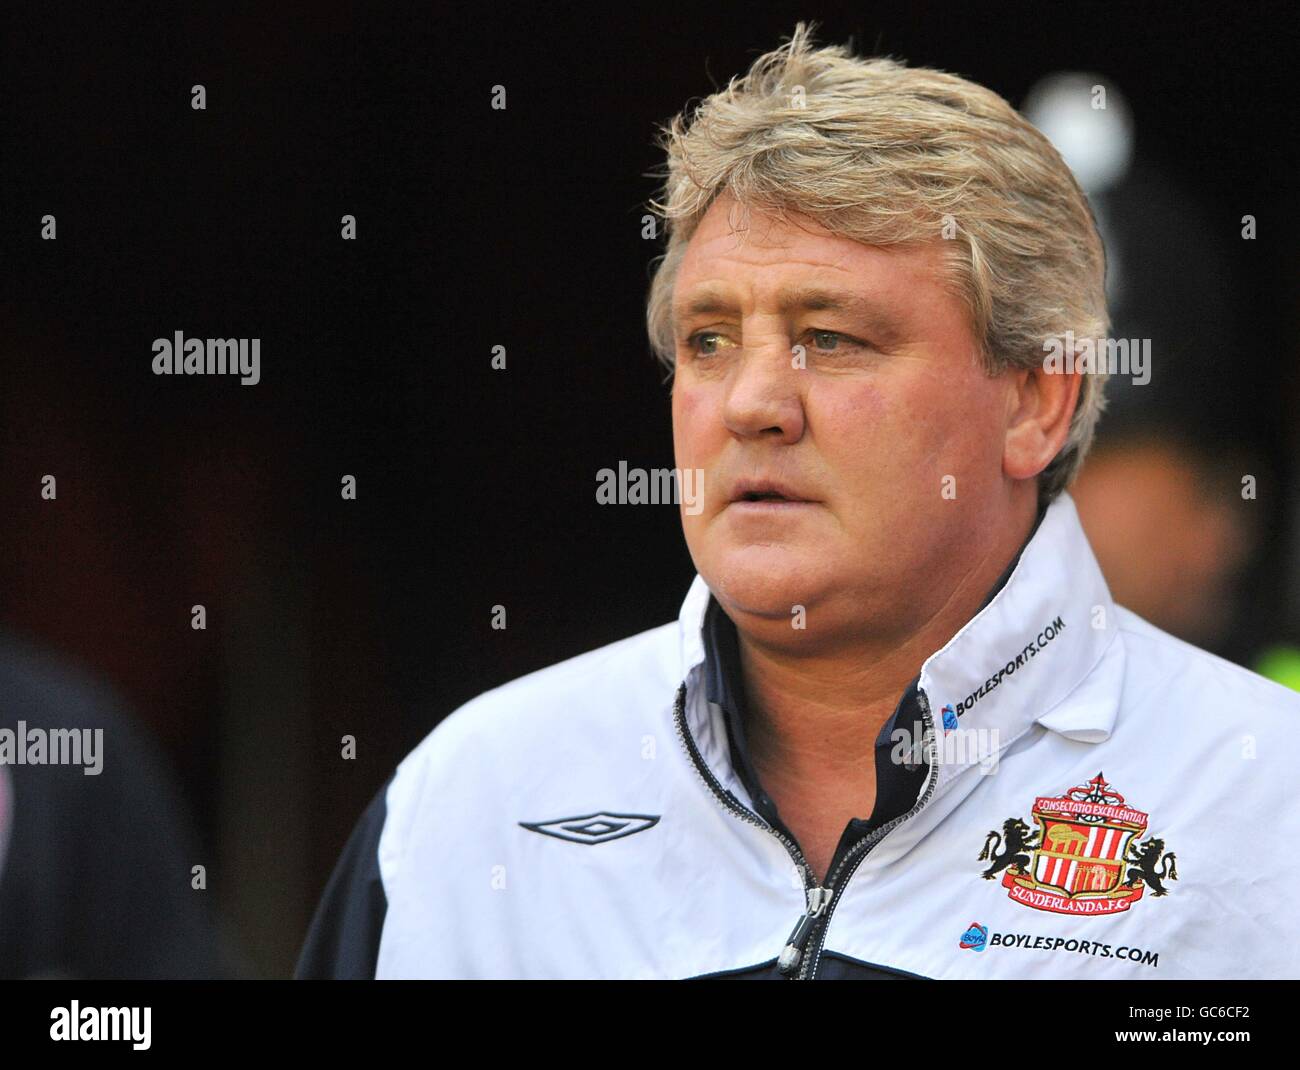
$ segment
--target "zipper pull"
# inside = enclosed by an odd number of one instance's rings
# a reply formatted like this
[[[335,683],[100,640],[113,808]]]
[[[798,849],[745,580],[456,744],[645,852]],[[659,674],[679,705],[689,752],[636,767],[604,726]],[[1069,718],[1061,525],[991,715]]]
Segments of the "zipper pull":
[[[815,886],[808,890],[807,901],[807,911],[799,920],[790,935],[778,959],[778,968],[781,973],[788,974],[799,965],[809,937],[817,919],[822,914],[832,895],[831,889],[819,886]]]

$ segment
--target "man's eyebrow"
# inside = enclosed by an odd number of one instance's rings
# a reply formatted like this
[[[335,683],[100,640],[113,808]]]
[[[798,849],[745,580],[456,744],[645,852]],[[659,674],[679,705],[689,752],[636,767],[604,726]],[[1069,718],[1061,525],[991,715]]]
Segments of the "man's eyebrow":
[[[777,303],[782,313],[787,314],[792,311],[841,311],[858,315],[880,327],[896,326],[896,320],[888,308],[866,295],[843,290],[806,286],[785,289],[779,293]],[[673,317],[675,322],[699,316],[735,312],[738,305],[723,291],[714,287],[705,287],[673,305]]]

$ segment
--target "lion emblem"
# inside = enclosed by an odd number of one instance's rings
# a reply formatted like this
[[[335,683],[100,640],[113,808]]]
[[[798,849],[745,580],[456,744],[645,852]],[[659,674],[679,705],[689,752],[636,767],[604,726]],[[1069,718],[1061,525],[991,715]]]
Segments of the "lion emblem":
[[[1033,835],[1029,827],[1020,818],[1009,818],[1004,822],[1001,835],[994,829],[988,833],[982,850],[977,861],[992,860],[989,868],[982,873],[983,879],[992,880],[1001,870],[1011,867],[1013,872],[1024,873],[1031,862],[1028,852],[1041,846],[1032,839]]]
[[[1136,842],[1131,843],[1124,859],[1129,868],[1125,886],[1132,887],[1144,882],[1152,891],[1153,896],[1158,897],[1168,894],[1162,880],[1177,880],[1176,857],[1172,852],[1164,853],[1164,839],[1150,838],[1140,844]]]

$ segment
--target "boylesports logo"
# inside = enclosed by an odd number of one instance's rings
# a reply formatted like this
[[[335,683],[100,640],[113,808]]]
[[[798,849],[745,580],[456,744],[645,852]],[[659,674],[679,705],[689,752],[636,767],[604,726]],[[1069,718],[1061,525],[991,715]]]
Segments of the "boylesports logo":
[[[1017,816],[1003,822],[1002,832],[989,831],[978,860],[991,863],[981,876],[990,881],[1002,872],[1002,884],[1013,901],[1038,910],[1085,916],[1108,915],[1129,909],[1149,888],[1155,898],[1168,894],[1163,881],[1178,879],[1175,854],[1166,852],[1163,838],[1141,839],[1148,826],[1148,814],[1125,804],[1124,797],[1110,787],[1100,772],[1094,779],[1057,797],[1038,797],[1030,813],[1039,826],[1035,833]]]
[[[971,709],[977,701],[1001,684],[1005,678],[1009,677],[1034,657],[1062,632],[1065,626],[1062,617],[1058,616],[1041,630],[1036,637],[978,688],[955,706],[955,714],[959,717]]]
[[[993,947],[1029,950],[1067,951],[1102,958],[1117,958],[1135,962],[1157,968],[1160,953],[1124,945],[1115,946],[1107,943],[1071,938],[996,932],[990,933],[987,927],[973,921],[959,938],[959,949],[981,952]]]

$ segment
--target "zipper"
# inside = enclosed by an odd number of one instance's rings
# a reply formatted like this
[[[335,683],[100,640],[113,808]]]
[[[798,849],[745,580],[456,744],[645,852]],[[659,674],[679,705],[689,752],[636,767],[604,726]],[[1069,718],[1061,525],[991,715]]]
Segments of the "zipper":
[[[734,794],[723,787],[702,757],[686,725],[685,715],[686,683],[678,688],[674,710],[674,720],[678,736],[693,766],[705,785],[723,806],[745,821],[771,833],[785,846],[799,871],[804,887],[807,909],[797,922],[778,958],[778,969],[789,978],[803,957],[806,946],[818,919],[831,900],[831,889],[817,885],[811,877],[812,870],[798,844],[739,801]]]
[[[674,711],[677,733],[697,773],[722,805],[745,821],[773,834],[786,848],[795,862],[804,885],[806,909],[793,928],[778,958],[778,970],[789,979],[810,980],[814,978],[830,917],[843,889],[870,850],[891,831],[920,811],[932,795],[937,782],[939,766],[937,761],[933,720],[927,694],[918,687],[923,727],[923,746],[930,766],[925,789],[914,807],[859,841],[839,862],[823,886],[816,883],[811,868],[797,843],[741,803],[733,793],[724,788],[702,758],[685,722],[686,683],[678,688]],[[844,872],[851,861],[853,867]],[[810,943],[814,952],[808,954]]]
[[[803,960],[809,938],[820,917],[830,901],[833,893],[829,887],[819,886],[815,884],[807,890],[807,911],[799,920],[792,931],[778,959],[778,970],[788,977],[800,964]]]
[[[829,900],[812,921],[804,940],[812,945],[812,953],[803,955],[803,966],[798,979],[813,980],[819,963],[830,918],[844,888],[851,879],[863,860],[886,835],[922,809],[932,795],[937,784],[939,765],[937,758],[934,725],[928,698],[924,690],[918,687],[918,697],[921,707],[923,727],[923,746],[930,766],[925,788],[914,807],[906,813],[892,820],[858,842],[841,860],[828,877],[824,891],[830,891]]]

